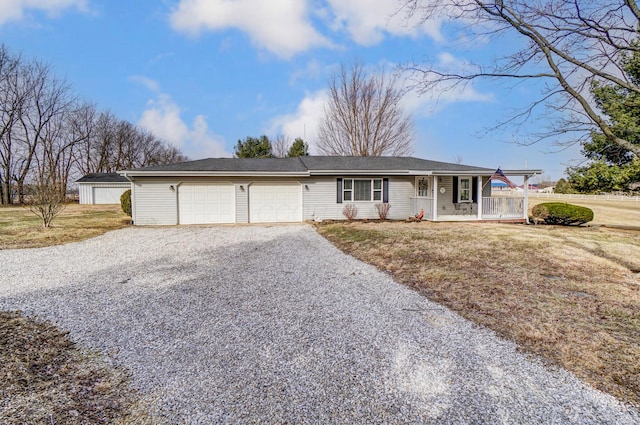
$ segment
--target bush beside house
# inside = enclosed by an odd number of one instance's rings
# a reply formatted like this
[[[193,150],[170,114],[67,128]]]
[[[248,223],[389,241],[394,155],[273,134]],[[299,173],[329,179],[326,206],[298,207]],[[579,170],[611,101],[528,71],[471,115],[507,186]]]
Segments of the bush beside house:
[[[542,203],[533,207],[532,212],[532,218],[534,222],[538,223],[564,225],[580,225],[592,221],[594,217],[593,211],[585,207],[564,203],[553,202],[549,203]]]
[[[131,189],[124,191],[120,198],[120,200],[122,211],[130,217],[132,216],[131,195]]]

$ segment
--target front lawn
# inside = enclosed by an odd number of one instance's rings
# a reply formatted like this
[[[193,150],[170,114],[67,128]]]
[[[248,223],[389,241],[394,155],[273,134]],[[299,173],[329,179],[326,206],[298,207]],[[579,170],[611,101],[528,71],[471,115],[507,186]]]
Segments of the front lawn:
[[[399,281],[415,289],[430,299],[447,306],[468,319],[492,329],[504,337],[516,341],[523,350],[542,357],[571,371],[597,388],[640,407],[640,233],[591,228],[474,223],[408,223],[398,222],[368,223],[320,223],[317,230],[342,250],[391,274]]]
[[[126,227],[130,222],[130,218],[122,212],[120,205],[90,205],[68,204],[58,217],[54,219],[51,228],[43,228],[40,219],[26,208],[21,206],[6,206],[0,207],[0,249],[29,248],[48,246],[80,241],[103,234],[108,231]]]
[[[76,346],[65,333],[57,329],[54,325],[29,318],[18,312],[0,311],[0,424],[102,424],[106,423],[125,424],[153,424],[138,393],[131,389],[128,376],[125,370],[111,366],[102,356]],[[127,226],[130,220],[120,209],[120,205],[87,205],[69,204],[54,222],[51,228],[43,229],[40,219],[25,208],[20,206],[0,207],[0,249],[41,247],[79,241]]]

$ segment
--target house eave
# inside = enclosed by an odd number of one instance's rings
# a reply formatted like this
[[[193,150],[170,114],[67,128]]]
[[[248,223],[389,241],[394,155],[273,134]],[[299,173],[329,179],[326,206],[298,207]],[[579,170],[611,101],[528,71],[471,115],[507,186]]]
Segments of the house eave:
[[[119,174],[127,178],[136,177],[308,177],[310,172],[280,172],[248,171],[238,172],[240,171],[125,171],[127,170],[119,172]]]
[[[443,170],[433,171],[431,175],[440,176],[461,176],[465,175],[474,176],[489,176],[493,175],[494,171],[488,171],[485,169],[481,170],[463,170],[451,171]],[[539,175],[543,173],[543,170],[501,170],[505,175],[518,176],[528,176]]]
[[[310,175],[315,176],[331,176],[354,175],[382,175],[386,176],[391,175],[409,175],[411,172],[408,170],[374,170],[370,169],[362,170],[345,169],[343,170],[310,170]]]

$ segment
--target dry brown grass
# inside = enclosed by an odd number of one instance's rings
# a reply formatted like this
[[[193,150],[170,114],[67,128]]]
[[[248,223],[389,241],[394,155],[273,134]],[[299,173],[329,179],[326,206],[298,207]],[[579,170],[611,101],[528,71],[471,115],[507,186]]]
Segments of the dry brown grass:
[[[560,198],[545,198],[529,197],[529,204],[530,209],[537,204],[547,202],[564,202],[576,205],[587,207],[593,210],[594,214],[594,220],[590,224],[610,225],[619,226],[635,226],[640,227],[640,202],[630,201],[605,200],[583,199],[572,199],[568,196]]]
[[[538,355],[571,371],[597,388],[640,407],[640,250],[640,233],[622,232],[596,228],[539,226],[475,223],[394,223],[347,223],[318,225],[318,231],[343,250],[392,274],[399,281],[419,291],[432,300],[444,304],[467,318],[492,329],[504,337],[515,340],[525,351]]]
[[[90,205],[68,204],[60,214],[53,222],[51,228],[43,228],[40,219],[26,208],[20,206],[0,207],[0,249],[29,248],[48,246],[80,241],[100,235],[110,230],[114,230],[127,226],[130,222],[130,218],[123,213],[119,205]]]
[[[18,312],[0,312],[0,409],[0,423],[8,425],[31,424],[154,424],[146,412],[139,396],[129,385],[129,378],[124,370],[110,366],[99,355],[78,349],[65,333],[48,323],[31,320]]]
[[[20,424],[141,424],[159,423],[148,416],[146,405],[135,391],[130,388],[128,376],[123,369],[112,367],[98,354],[79,349],[66,335],[51,324],[35,321],[16,312],[0,312],[0,423],[9,425]],[[0,207],[0,249],[41,247],[79,241],[127,226],[130,220],[120,209],[119,205],[106,206],[69,204],[61,214],[55,219],[51,228],[43,228],[39,218],[24,207]]]

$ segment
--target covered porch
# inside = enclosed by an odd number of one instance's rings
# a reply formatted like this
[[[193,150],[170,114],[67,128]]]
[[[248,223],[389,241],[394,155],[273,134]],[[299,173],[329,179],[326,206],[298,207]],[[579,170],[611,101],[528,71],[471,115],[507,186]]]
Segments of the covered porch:
[[[514,176],[522,176],[524,180],[524,188],[521,194],[501,194],[497,196],[492,196],[490,181],[494,174],[436,174],[416,176],[415,183],[415,194],[412,198],[412,205],[416,215],[424,211],[423,219],[433,221],[515,221],[528,222],[528,181],[530,177],[541,173],[541,170],[506,170],[503,174]]]

